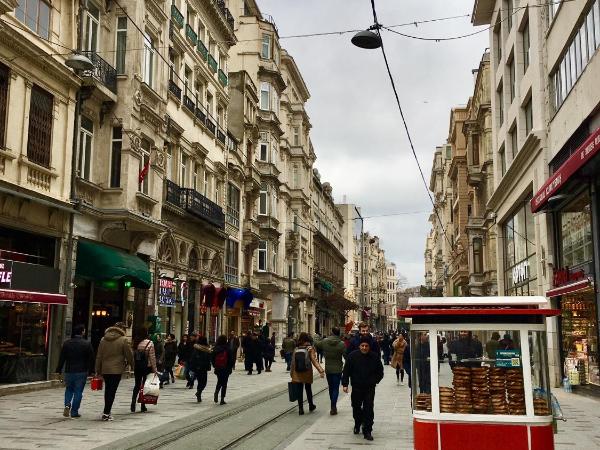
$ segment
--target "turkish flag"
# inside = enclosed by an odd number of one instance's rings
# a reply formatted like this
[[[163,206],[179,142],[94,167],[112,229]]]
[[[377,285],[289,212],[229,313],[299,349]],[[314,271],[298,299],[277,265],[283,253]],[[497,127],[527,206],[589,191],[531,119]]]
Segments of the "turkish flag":
[[[150,158],[148,158],[148,160],[140,172],[138,177],[139,181],[139,185],[140,184],[143,182],[149,171],[150,163]]]

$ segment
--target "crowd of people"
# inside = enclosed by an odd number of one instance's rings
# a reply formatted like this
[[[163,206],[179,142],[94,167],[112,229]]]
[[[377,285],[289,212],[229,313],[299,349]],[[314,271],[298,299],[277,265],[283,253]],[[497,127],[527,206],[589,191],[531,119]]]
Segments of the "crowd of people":
[[[184,335],[179,343],[173,334],[167,334],[164,340],[160,333],[149,334],[147,329],[138,330],[131,341],[126,337],[126,326],[122,323],[118,323],[106,330],[95,355],[91,343],[84,338],[85,328],[80,325],[74,328],[74,337],[63,344],[57,372],[64,370],[65,396],[63,416],[78,418],[84,387],[89,373],[104,381],[104,407],[101,420],[113,421],[112,408],[123,374],[130,369],[134,374],[134,385],[131,394],[131,412],[135,414],[138,402],[142,413],[147,411],[143,390],[147,380],[158,383],[160,388],[176,382],[176,378],[182,379],[190,390],[196,388],[195,395],[197,402],[202,402],[203,393],[207,385],[209,372],[213,371],[217,380],[213,399],[217,403],[224,406],[229,376],[235,368],[238,359],[243,362],[246,374],[270,372],[276,353],[276,334],[270,333],[268,324],[255,330],[249,330],[240,338],[232,331],[229,336],[220,335],[212,347],[205,336],[194,333]],[[355,333],[342,335],[339,328],[332,328],[330,336],[324,337],[303,332],[296,336],[291,333],[282,340],[280,354],[291,377],[290,389],[297,400],[300,415],[304,415],[304,392],[310,413],[316,409],[312,389],[314,366],[320,377],[327,379],[330,401],[330,414],[336,416],[340,385],[346,393],[352,385],[351,399],[354,421],[354,433],[359,435],[361,428],[365,439],[373,440],[372,432],[374,413],[375,386],[383,379],[385,365],[391,366],[396,372],[397,384],[403,384],[405,369],[410,380],[410,372],[405,364],[409,362],[407,341],[403,333],[381,333],[371,334],[367,323],[361,323]]]

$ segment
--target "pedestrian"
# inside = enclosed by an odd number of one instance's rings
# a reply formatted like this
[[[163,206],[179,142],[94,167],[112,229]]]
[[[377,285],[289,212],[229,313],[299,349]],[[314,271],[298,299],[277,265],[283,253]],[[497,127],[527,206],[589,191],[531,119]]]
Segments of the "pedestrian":
[[[104,381],[104,408],[101,420],[108,421],[114,420],[111,414],[112,407],[121,378],[127,367],[134,368],[134,363],[133,354],[130,343],[125,336],[126,327],[124,323],[120,322],[106,329],[104,336],[100,342],[96,358],[95,370],[96,374],[101,375]]]
[[[274,360],[275,354],[275,348],[273,344],[272,344],[270,340],[263,340],[263,357],[265,365],[265,372],[271,372],[271,367]]]
[[[235,364],[237,359],[238,351],[238,350],[240,346],[240,340],[234,331],[230,331],[229,341],[229,345],[232,352],[234,358],[233,361],[233,370],[235,370]]]
[[[401,333],[394,341],[392,345],[394,351],[393,356],[391,361],[391,365],[396,371],[397,384],[404,385],[404,363],[403,358],[405,349],[407,345],[407,342]]]
[[[217,383],[214,395],[214,402],[217,403],[220,395],[220,405],[226,405],[225,398],[227,389],[228,379],[231,373],[232,373],[234,356],[229,347],[227,341],[227,337],[224,335],[220,335],[217,339],[212,354],[212,364],[214,368],[214,372],[217,377]]]
[[[491,336],[490,340],[486,343],[485,349],[487,357],[494,360],[496,359],[496,351],[499,349],[500,343],[499,344],[500,336],[499,332],[495,331],[494,331]]]
[[[270,324],[267,322],[266,321],[263,327],[262,325],[261,332],[262,336],[266,339],[268,340],[270,335],[269,330],[270,332]]]
[[[207,384],[207,374],[211,369],[211,349],[205,336],[200,336],[194,345],[189,362],[190,370],[194,373],[195,377],[198,381],[196,394],[197,402],[201,402],[202,393]]]
[[[478,367],[482,364],[475,360],[483,355],[483,348],[481,344],[478,340],[473,339],[473,335],[471,331],[460,330],[459,333],[459,338],[449,344],[449,348],[450,356],[449,360],[452,368],[456,366],[474,367]]]
[[[369,325],[365,322],[361,322],[359,325],[359,334],[353,337],[350,341],[350,343],[346,351],[346,356],[357,350],[359,346],[361,337],[367,337],[369,340],[371,351],[375,353],[380,356],[381,354],[379,346],[375,338],[370,334],[369,329]]]
[[[383,354],[384,365],[389,365],[390,363],[390,356],[392,348],[391,347],[392,341],[390,340],[390,336],[386,333],[383,337],[381,341],[381,347]]]
[[[345,351],[345,346],[340,337],[340,328],[334,327],[330,336],[316,343],[316,347],[323,352],[325,360],[325,371],[327,380],[330,399],[331,404],[330,415],[337,415],[337,402],[339,394],[339,388],[342,375],[343,363],[342,358]]]
[[[131,412],[135,412],[139,392],[143,387],[147,377],[150,373],[157,374],[157,367],[155,349],[154,345],[148,334],[148,329],[144,327],[138,331],[138,332],[133,344],[134,352],[134,372],[135,382],[132,393]],[[141,412],[147,411],[146,405],[141,401]]]
[[[298,398],[299,414],[304,415],[303,402],[303,385],[306,393],[310,413],[317,408],[313,401],[312,387],[313,379],[313,374],[312,365],[316,368],[321,378],[323,378],[325,373],[318,361],[316,357],[316,352],[313,346],[310,344],[311,340],[309,334],[302,331],[298,338],[298,345],[294,350],[292,357],[291,372],[292,383],[296,384]]]
[[[177,349],[178,365],[186,364],[185,363],[188,358],[189,359],[190,354],[189,356],[188,350],[189,352],[188,342],[189,336],[186,334],[184,334],[180,343],[178,344]]]
[[[286,371],[290,371],[291,367],[292,355],[294,350],[296,346],[296,342],[293,338],[293,333],[289,332],[287,336],[282,343],[282,349],[284,354],[284,358],[286,363]]]
[[[187,340],[185,353],[188,360],[191,356],[193,349],[194,344],[197,342],[198,336],[197,332],[192,332]],[[195,379],[195,375],[186,362],[184,371],[185,377],[187,381],[186,387],[189,389],[193,389]]]
[[[431,384],[430,361],[430,351],[429,336],[427,332],[422,332],[419,337],[419,341],[415,349],[415,358],[417,378],[419,389],[419,393],[431,394]]]
[[[350,382],[352,386],[351,401],[353,411],[354,425],[354,434],[359,434],[362,426],[363,435],[365,439],[371,441],[373,440],[372,431],[374,419],[374,402],[376,385],[381,381],[384,375],[383,365],[380,356],[376,353],[371,351],[371,340],[366,336],[360,337],[359,350],[353,352],[348,355],[343,371],[342,382],[344,392],[348,394],[348,386]]]
[[[159,388],[163,389],[162,373],[164,370],[164,343],[162,337],[160,333],[156,333],[152,336],[152,340],[155,348],[155,354],[156,358],[157,370],[160,375],[159,384]]]
[[[74,327],[74,336],[63,343],[60,354],[56,373],[61,373],[64,365],[64,377],[65,391],[63,417],[80,418],[79,410],[82,399],[83,392],[88,374],[94,370],[94,352],[91,343],[83,337],[85,332],[85,325],[79,324]]]
[[[317,355],[317,358],[320,364],[323,362],[323,352],[321,348],[317,345],[322,339],[321,335],[317,333],[318,334],[315,334],[313,342],[314,344]]]
[[[164,373],[167,375],[163,377],[166,379],[166,384],[169,384],[169,375],[170,377],[170,382],[175,384],[175,379],[173,369],[178,350],[177,342],[174,334],[170,333],[167,337],[164,344]]]

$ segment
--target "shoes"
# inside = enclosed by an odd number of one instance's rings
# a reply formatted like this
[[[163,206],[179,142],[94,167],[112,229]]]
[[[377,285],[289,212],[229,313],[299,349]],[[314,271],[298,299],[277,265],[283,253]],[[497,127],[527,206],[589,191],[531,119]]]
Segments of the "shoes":
[[[214,395],[214,403],[218,403],[218,392],[215,392]]]
[[[258,374],[261,374],[261,370],[260,371],[259,369]]]
[[[309,411],[311,412],[315,410],[316,409],[316,405],[315,404],[311,404],[310,406],[309,404]]]
[[[199,403],[202,402],[201,398],[201,394],[202,393],[198,392],[195,394],[197,398],[197,402]]]
[[[299,415],[304,415],[304,411],[301,407],[299,410]]]
[[[220,405],[226,405],[226,403],[223,398],[222,400],[221,398]]]
[[[72,414],[70,417],[74,419],[81,418],[81,415],[77,413],[76,414]]]
[[[163,389],[164,387],[163,383],[160,383],[159,385],[159,389]]]
[[[371,434],[372,433],[365,433],[364,435],[364,439],[368,440],[369,441],[373,441],[374,438],[373,437]]]
[[[252,375],[252,371],[248,371],[247,375]]]
[[[360,433],[360,425],[358,426],[355,425],[353,431],[354,434],[357,435]]]
[[[171,384],[172,382],[174,385],[175,381],[175,378],[172,378],[171,380]]]
[[[141,412],[143,413],[147,412],[147,409],[145,404],[141,404]]]
[[[269,368],[264,371],[266,372],[271,372],[271,369]]]
[[[131,404],[130,410],[133,414],[136,410],[136,403],[134,399]]]
[[[109,414],[103,414],[102,417],[102,421],[112,421],[114,420],[113,417]]]
[[[330,411],[330,415],[337,415],[337,409],[336,407],[332,407]]]
[[[63,415],[65,417],[69,417],[70,415],[71,405],[69,404],[64,406]]]

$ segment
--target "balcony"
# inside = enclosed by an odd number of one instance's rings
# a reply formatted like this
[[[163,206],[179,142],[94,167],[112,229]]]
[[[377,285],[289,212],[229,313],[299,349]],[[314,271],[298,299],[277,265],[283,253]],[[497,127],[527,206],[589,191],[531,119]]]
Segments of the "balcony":
[[[201,40],[198,40],[197,46],[197,50],[204,60],[206,61],[208,57],[208,50],[204,44]]]
[[[225,220],[223,211],[221,207],[193,189],[187,188],[181,188],[181,205],[186,211],[195,216],[202,219],[220,229],[224,229],[225,225]]]
[[[214,135],[215,135],[216,130],[216,126],[214,122],[209,118],[207,116],[206,121],[206,126],[209,131]]]
[[[485,175],[480,166],[469,166],[468,169],[467,179],[467,183],[472,187],[479,187],[484,180]]]
[[[116,69],[103,59],[94,51],[84,51],[81,53],[88,57],[93,64],[94,68],[90,70],[83,71],[82,75],[85,77],[89,77],[98,81],[111,91],[112,93],[117,94],[117,74]]]
[[[218,66],[217,62],[213,56],[209,54],[208,55],[208,64],[212,72],[215,73],[218,71]]]
[[[202,107],[201,106],[197,106],[195,110],[195,115],[198,120],[204,125],[206,125],[206,115]]]
[[[172,80],[169,80],[169,92],[174,95],[177,99],[179,101],[181,101],[181,97],[182,91],[180,87]]]
[[[184,18],[180,11],[178,9],[175,4],[172,4],[171,9],[171,17],[173,22],[177,25],[179,29],[182,29],[184,25]]]
[[[169,203],[174,206],[181,207],[181,188],[176,184],[170,180],[166,179],[165,182],[165,186],[166,192],[165,197],[165,201]]]
[[[216,132],[216,136],[218,140],[219,141],[223,144],[225,144],[226,140],[226,136],[220,128],[218,128]]]
[[[225,1],[223,0],[217,0],[216,3],[218,8],[221,12],[222,13],[224,18],[233,31],[234,28],[234,19],[228,8],[225,5]]]
[[[192,28],[189,24],[186,24],[186,36],[194,46],[196,45],[198,40],[197,38],[197,34]]]
[[[186,95],[184,95],[183,100],[184,106],[193,114],[195,114],[195,101]]]
[[[228,83],[228,78],[226,74],[220,69],[218,71],[218,77],[219,81],[223,87],[226,87]]]

